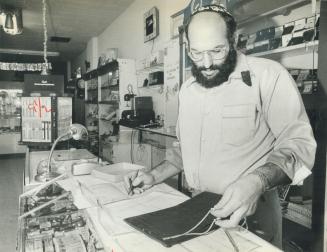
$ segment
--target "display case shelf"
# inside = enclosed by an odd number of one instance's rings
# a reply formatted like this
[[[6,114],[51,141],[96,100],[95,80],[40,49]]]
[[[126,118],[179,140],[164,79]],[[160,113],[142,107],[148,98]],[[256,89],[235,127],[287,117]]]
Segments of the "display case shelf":
[[[10,115],[0,115],[0,119],[8,119],[14,118],[18,118],[22,117],[18,114],[14,114]]]
[[[146,67],[142,69],[137,70],[137,74],[145,73],[150,72],[157,71],[161,70],[162,71],[164,67],[164,66],[163,62],[162,64],[158,64],[147,67]]]
[[[296,7],[310,3],[310,1],[308,0],[296,0],[294,1],[284,1],[283,4],[268,10],[258,11],[260,12],[257,11],[255,15],[249,16],[244,18],[244,14],[240,17],[239,18],[237,14],[234,14],[234,15],[238,21],[238,26],[241,27],[265,17],[282,14],[286,12],[290,9],[294,9]],[[278,1],[274,4],[273,5],[273,0],[271,4],[273,7],[275,4],[278,5]],[[269,6],[264,9],[271,7]]]
[[[315,40],[317,41],[311,41],[309,42],[296,45],[284,47],[282,47],[272,50],[262,52],[250,54],[249,55],[258,57],[271,56],[280,56],[284,54],[286,54],[289,56],[294,54],[295,55],[299,55],[307,53],[311,51],[319,50],[318,49],[319,41]]]
[[[116,105],[117,105],[119,101],[117,100],[110,100],[108,101],[99,101],[99,104]]]
[[[101,89],[106,89],[115,90],[119,90],[119,85],[110,85],[108,86],[102,86]]]

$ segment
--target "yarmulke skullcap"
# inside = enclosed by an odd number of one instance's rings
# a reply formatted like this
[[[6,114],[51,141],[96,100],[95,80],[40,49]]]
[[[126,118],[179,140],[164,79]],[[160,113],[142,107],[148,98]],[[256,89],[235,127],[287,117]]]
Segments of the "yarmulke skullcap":
[[[224,13],[232,17],[234,17],[227,10],[220,2],[222,2],[219,0],[191,0],[191,1],[184,11],[184,16],[183,25],[186,26],[189,22],[192,16],[198,13],[205,11],[210,11],[220,13]]]

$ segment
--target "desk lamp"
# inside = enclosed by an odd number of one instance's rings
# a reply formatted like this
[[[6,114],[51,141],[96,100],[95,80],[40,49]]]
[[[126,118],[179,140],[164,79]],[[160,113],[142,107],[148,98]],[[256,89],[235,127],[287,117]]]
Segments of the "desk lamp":
[[[68,132],[65,133],[59,136],[55,141],[52,146],[48,159],[47,169],[50,174],[51,174],[51,160],[53,152],[55,148],[55,147],[59,141],[65,138],[67,140],[71,138],[72,138],[75,140],[79,140],[87,137],[88,135],[87,129],[82,125],[80,124],[72,124],[69,128]]]

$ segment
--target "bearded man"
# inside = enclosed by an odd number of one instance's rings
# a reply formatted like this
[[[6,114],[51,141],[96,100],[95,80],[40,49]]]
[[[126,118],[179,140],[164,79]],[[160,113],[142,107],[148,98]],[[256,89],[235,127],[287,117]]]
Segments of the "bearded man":
[[[235,38],[236,24],[232,15],[223,7],[207,1],[196,1],[192,0],[185,14],[185,28],[188,54],[192,62],[192,77],[182,85],[179,95],[179,112],[177,126],[177,133],[180,144],[181,160],[176,155],[148,173],[133,173],[126,176],[126,181],[133,181],[133,187],[142,184],[143,188],[136,188],[135,192],[144,190],[183,170],[188,184],[195,192],[208,191],[223,195],[221,199],[211,212],[219,220],[215,223],[224,228],[231,228],[237,226],[243,218],[247,217],[249,229],[273,244],[281,248],[282,238],[282,216],[276,186],[290,184],[298,184],[309,175],[314,163],[316,144],[306,112],[295,82],[285,68],[275,61],[247,56],[235,50]]]

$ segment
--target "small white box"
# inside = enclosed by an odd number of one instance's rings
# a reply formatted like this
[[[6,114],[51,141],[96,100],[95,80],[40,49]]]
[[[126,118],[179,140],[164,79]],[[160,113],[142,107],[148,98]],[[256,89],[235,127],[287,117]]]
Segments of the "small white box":
[[[283,35],[282,38],[282,47],[286,47],[292,38],[293,35],[291,34],[285,34],[287,35]]]
[[[122,163],[117,163],[115,164],[98,167],[92,170],[92,175],[101,179],[111,182],[118,182],[123,181],[124,176],[131,172],[143,169],[146,167],[130,163],[124,162],[120,162]]]
[[[294,27],[293,32],[301,31],[301,30],[305,29],[306,24],[306,20],[304,17],[303,19],[297,20],[294,22]]]
[[[159,64],[163,64],[164,60],[164,51],[162,50],[158,50],[160,51],[155,52],[150,55],[150,66],[155,66]]]

